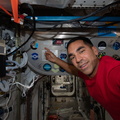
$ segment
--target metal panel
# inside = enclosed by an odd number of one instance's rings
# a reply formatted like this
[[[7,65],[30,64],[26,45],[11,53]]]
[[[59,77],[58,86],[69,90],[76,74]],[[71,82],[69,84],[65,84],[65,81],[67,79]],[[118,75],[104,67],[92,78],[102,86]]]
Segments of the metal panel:
[[[102,7],[111,3],[115,1],[113,0],[76,0],[72,7]]]

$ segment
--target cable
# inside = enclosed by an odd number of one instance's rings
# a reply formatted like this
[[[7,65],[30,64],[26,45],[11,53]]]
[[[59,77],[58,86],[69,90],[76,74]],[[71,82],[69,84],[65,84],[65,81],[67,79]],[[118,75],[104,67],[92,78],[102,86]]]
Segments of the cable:
[[[92,27],[93,29],[93,27],[96,28],[101,27],[105,27],[116,24],[120,23],[120,21],[118,22],[112,22],[105,24],[107,23],[100,25],[94,25],[93,22],[90,24],[79,24],[82,26],[80,27],[87,28],[89,27],[90,29]],[[94,22],[95,22],[95,21],[94,20]],[[91,27],[90,27],[90,26],[91,26]]]
[[[28,56],[26,52],[23,53],[23,58],[21,64],[20,63],[20,68],[22,68],[27,64],[28,60]]]
[[[16,65],[14,66],[10,67],[12,66],[9,67],[6,67],[6,70],[12,70],[20,68],[22,68],[27,64],[28,60],[28,56],[26,52],[23,53],[23,58],[21,63],[19,64],[18,62],[11,60],[6,60],[6,63],[12,63]]]
[[[14,16],[6,10],[6,9],[1,6],[0,7],[1,9],[10,16]]]
[[[33,76],[32,81],[33,82],[29,85],[25,85],[19,82],[16,82],[11,85],[19,85],[25,88],[30,89],[32,87],[33,87],[35,80],[36,82],[39,78],[39,76],[35,76],[37,75]]]
[[[4,80],[3,80],[1,81],[0,82],[0,89],[4,92],[8,92],[9,90],[9,82],[8,82]]]
[[[7,100],[5,101],[4,99],[4,103],[0,103],[0,106],[7,106],[7,105],[9,102],[11,98],[11,86],[9,92],[10,90],[9,95],[9,96]]]
[[[69,20],[64,22],[60,22],[60,24],[66,23],[70,23],[76,21],[80,21],[84,19],[94,15],[102,11],[102,10],[106,10],[105,9],[116,4],[119,4],[120,2],[120,1],[115,1],[117,2],[114,2],[103,7],[97,10],[96,11],[89,14],[80,18],[75,19],[73,20]],[[54,25],[54,27],[55,27],[55,26]]]
[[[53,25],[55,25],[50,29],[49,30],[56,28],[58,25],[68,23],[80,21],[91,16],[95,15],[100,12],[111,6],[115,6],[113,5],[118,4],[120,3],[120,1],[115,1],[117,2],[114,2],[103,7],[97,10],[96,11],[89,14],[80,18],[75,19],[71,20],[69,20],[61,22],[49,22],[41,21],[37,21],[37,23],[40,23],[50,25],[48,24]],[[101,17],[95,20],[96,22],[97,20],[103,18]],[[28,20],[27,17],[26,20]]]
[[[17,51],[27,43],[30,39],[34,33],[35,32],[36,24],[35,18],[34,11],[31,5],[30,5],[26,3],[23,3],[29,7],[27,8],[30,8],[33,18],[33,28],[32,32],[26,41],[21,45],[13,51],[10,53],[5,56],[10,56],[11,55]]]
[[[5,105],[7,110],[8,111],[6,116],[5,116],[4,120],[8,120],[7,119],[9,115],[9,109],[8,105],[12,96],[11,92],[12,86],[10,88],[9,97]]]
[[[54,26],[50,29],[49,30],[56,28],[58,25],[62,24],[69,23],[77,21],[81,21],[83,19],[87,18],[100,12],[103,10],[105,10],[107,8],[116,4],[119,4],[120,2],[120,1],[115,1],[117,2],[114,2],[108,5],[104,6],[104,7],[97,10],[96,11],[89,14],[80,18],[74,19],[75,20],[70,20],[62,22],[58,22],[54,24]],[[33,18],[33,30],[31,34],[27,40],[21,45],[16,49],[10,53],[5,56],[10,56],[11,55],[17,51],[27,43],[32,36],[35,31],[35,27],[36,23],[34,14],[33,9],[29,4],[27,4],[30,9],[31,9]],[[46,22],[40,21],[40,22],[46,24],[44,23],[48,23]]]

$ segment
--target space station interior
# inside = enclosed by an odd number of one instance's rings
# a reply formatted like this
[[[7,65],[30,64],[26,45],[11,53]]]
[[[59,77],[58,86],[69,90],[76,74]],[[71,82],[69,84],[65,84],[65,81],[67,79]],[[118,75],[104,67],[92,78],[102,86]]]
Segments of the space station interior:
[[[107,111],[89,95],[84,82],[81,78],[67,73],[63,68],[45,59],[45,47],[50,49],[54,54],[62,60],[66,62],[70,63],[70,60],[68,59],[66,46],[70,39],[79,36],[88,37],[99,50],[99,57],[106,55],[111,56],[120,61],[120,16],[120,0],[0,0],[0,63],[0,120],[113,120]]]

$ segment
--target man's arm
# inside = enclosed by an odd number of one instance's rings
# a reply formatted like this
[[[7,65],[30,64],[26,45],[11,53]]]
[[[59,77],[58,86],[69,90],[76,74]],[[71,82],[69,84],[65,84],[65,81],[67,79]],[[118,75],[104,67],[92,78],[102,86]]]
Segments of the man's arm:
[[[76,68],[72,65],[64,61],[57,57],[47,48],[45,48],[46,52],[45,53],[46,60],[47,60],[56,64],[66,70],[68,73],[78,76],[78,72],[77,68]]]

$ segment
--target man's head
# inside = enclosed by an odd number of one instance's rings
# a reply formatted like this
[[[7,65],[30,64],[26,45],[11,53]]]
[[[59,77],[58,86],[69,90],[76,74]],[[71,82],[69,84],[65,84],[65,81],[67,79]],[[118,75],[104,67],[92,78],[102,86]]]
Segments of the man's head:
[[[68,55],[71,61],[75,67],[83,73],[91,77],[92,77],[96,74],[99,61],[97,57],[98,53],[98,51],[96,47],[94,46],[93,45],[91,41],[87,38],[83,37],[77,37],[72,39],[68,42],[67,48],[68,54]]]
[[[67,50],[69,46],[72,42],[74,42],[78,40],[83,40],[84,43],[92,47],[93,45],[94,44],[90,41],[91,40],[85,37],[76,37],[74,38],[73,38],[69,41],[67,45]]]

